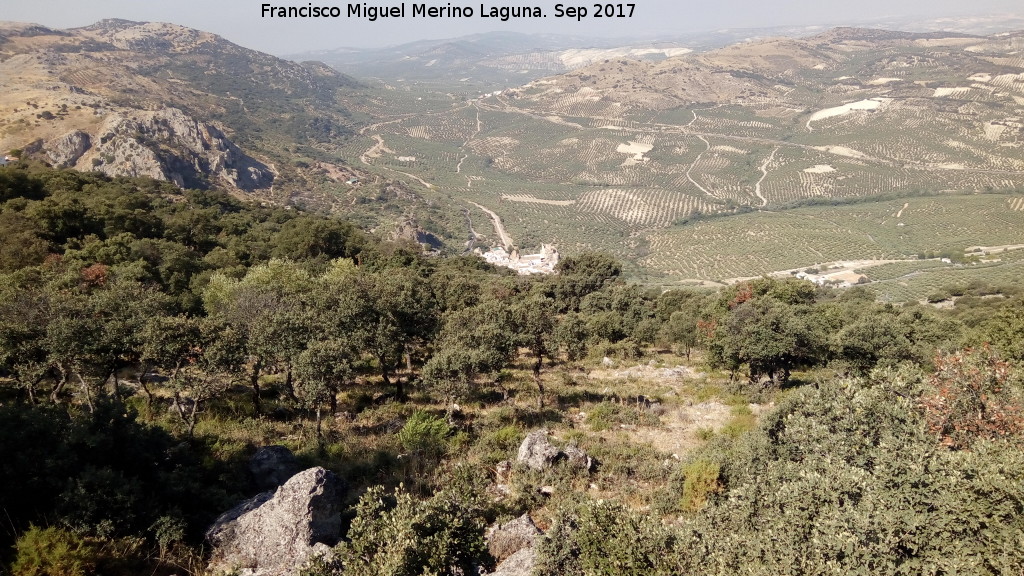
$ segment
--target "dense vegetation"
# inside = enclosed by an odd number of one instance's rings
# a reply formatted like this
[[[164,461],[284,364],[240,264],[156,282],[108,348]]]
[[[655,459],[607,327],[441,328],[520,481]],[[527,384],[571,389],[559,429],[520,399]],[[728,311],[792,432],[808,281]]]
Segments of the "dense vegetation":
[[[0,560],[12,575],[177,573],[202,570],[202,533],[218,513],[254,491],[243,464],[256,445],[288,443],[304,463],[328,466],[348,480],[351,489],[348,538],[321,572],[345,574],[454,574],[493,564],[482,541],[484,525],[530,511],[548,531],[541,549],[541,574],[835,573],[1010,574],[1024,568],[1023,402],[1018,363],[1024,359],[1024,298],[978,285],[966,287],[953,310],[877,304],[864,290],[830,291],[796,280],[755,280],[715,292],[682,290],[655,293],[623,281],[617,261],[591,252],[564,259],[557,275],[523,279],[471,257],[427,258],[416,245],[391,242],[317,214],[245,203],[218,192],[183,191],[150,180],[124,180],[22,164],[0,169],[0,504]],[[730,402],[735,410],[732,425],[705,433],[700,447],[673,457],[606,431],[661,426],[658,410],[710,397]],[[548,425],[598,459],[597,471],[516,469],[504,492],[495,498],[493,466],[513,456],[526,431]],[[695,387],[659,397],[657,382],[589,381],[588,370],[596,364],[664,364],[666,359],[706,371]],[[747,406],[776,402],[758,421]]]

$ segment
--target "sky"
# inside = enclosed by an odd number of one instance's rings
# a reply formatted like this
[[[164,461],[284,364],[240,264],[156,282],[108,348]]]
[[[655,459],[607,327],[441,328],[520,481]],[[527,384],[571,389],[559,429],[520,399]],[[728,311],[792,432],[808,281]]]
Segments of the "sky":
[[[364,18],[347,18],[347,4],[329,0],[313,0],[312,6],[337,6],[343,14],[341,18],[297,19],[266,18],[261,15],[262,0],[177,0],[156,2],[149,0],[27,0],[6,2],[0,13],[0,19],[35,23],[57,28],[84,26],[105,18],[168,22],[213,32],[243,46],[279,55],[347,47],[367,48],[401,44],[415,40],[447,38],[488,31],[542,32],[584,36],[627,37],[669,35],[722,29],[801,25],[838,25],[863,23],[882,18],[930,18],[947,16],[988,15],[1024,12],[1022,0],[860,0],[839,2],[835,0],[636,0],[631,18],[593,18],[594,4],[578,0],[504,0],[482,3],[477,0],[433,0],[428,6],[470,7],[474,17],[414,18],[411,14],[413,2],[407,0],[405,18],[381,18],[374,22]],[[480,13],[504,6],[537,6],[547,15],[543,18],[513,19],[503,23],[499,18],[482,18]],[[586,18],[555,17],[557,5],[585,7],[589,13]],[[272,6],[310,6],[310,0],[269,0]],[[404,4],[395,0],[372,0],[352,4],[387,7]]]

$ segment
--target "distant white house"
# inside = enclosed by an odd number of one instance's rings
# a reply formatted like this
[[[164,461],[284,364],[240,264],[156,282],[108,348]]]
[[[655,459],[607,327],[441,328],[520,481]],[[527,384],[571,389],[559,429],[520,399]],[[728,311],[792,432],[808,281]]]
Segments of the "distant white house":
[[[521,255],[516,247],[510,255],[503,247],[496,247],[487,252],[481,253],[478,248],[477,253],[490,263],[499,266],[510,268],[517,271],[520,275],[543,274],[552,274],[559,261],[559,255],[556,247],[544,243],[539,254]]]

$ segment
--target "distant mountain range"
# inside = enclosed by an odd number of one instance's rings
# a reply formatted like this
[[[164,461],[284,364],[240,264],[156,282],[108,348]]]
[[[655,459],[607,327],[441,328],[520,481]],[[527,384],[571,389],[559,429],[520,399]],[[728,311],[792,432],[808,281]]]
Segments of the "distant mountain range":
[[[702,52],[741,42],[777,37],[797,38],[818,35],[829,27],[819,25],[809,26],[794,25],[759,28],[725,29],[653,37],[626,37],[604,38],[550,34],[528,34],[509,32],[492,32],[438,40],[422,40],[381,48],[356,48],[348,47],[288,54],[282,57],[296,61],[317,60],[358,77],[413,81],[440,84],[460,82],[475,89],[505,87],[527,82],[544,76],[566,72],[606,59],[618,57],[655,61],[689,52]],[[951,18],[878,18],[843,24],[841,26],[917,32],[946,31],[981,35],[1024,28],[1024,17],[1004,14]]]

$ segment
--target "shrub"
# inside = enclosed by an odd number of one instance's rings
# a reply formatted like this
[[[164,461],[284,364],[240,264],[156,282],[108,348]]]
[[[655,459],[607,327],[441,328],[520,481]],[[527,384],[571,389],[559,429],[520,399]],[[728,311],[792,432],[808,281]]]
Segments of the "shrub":
[[[877,574],[1019,574],[1024,565],[1024,552],[1015,543],[1024,527],[1024,455],[1000,442],[979,439],[970,450],[938,450],[918,406],[922,388],[914,376],[888,371],[876,373],[871,380],[824,382],[816,389],[804,389],[782,401],[778,410],[764,418],[758,430],[735,441],[733,449],[720,460],[728,492],[708,503],[690,527],[701,539],[692,553],[710,568],[705,573],[800,574],[872,573]]]
[[[929,431],[938,436],[943,444],[952,448],[967,448],[979,439],[998,439],[1021,435],[1024,431],[1024,408],[1017,397],[1018,377],[1009,364],[987,347],[976,350],[966,350],[937,359],[937,370],[930,380],[932,391],[922,398],[921,403],[925,411]]]
[[[584,503],[560,512],[548,534],[541,540],[536,574],[540,576],[659,576],[678,573],[678,564],[675,560],[676,540],[672,532],[651,517],[634,513],[617,503],[599,501]]]
[[[622,410],[622,406],[608,402],[601,402],[591,408],[586,417],[585,422],[595,431],[601,431],[606,430],[612,427],[614,423],[619,421]]]
[[[398,434],[398,438],[404,450],[412,454],[436,458],[442,456],[446,450],[447,439],[451,431],[449,425],[442,419],[424,411],[417,411],[411,416]]]
[[[95,547],[82,538],[67,530],[55,527],[41,528],[33,525],[16,541],[16,558],[11,568],[13,576],[86,576],[94,573],[96,561],[96,552]]]
[[[340,545],[337,550],[347,576],[419,576],[425,574],[476,574],[478,566],[488,566],[492,563],[484,541],[485,520],[476,495],[452,489],[439,492],[428,500],[417,500],[400,486],[389,498],[381,487],[373,487],[361,498],[356,508],[357,514],[348,533],[349,541]]]
[[[720,468],[719,464],[705,460],[698,459],[686,465],[683,471],[685,477],[681,502],[681,508],[686,511],[697,511],[704,507],[711,495],[721,492],[723,487],[720,477]]]
[[[523,432],[519,427],[512,425],[507,425],[482,435],[475,448],[482,454],[481,459],[489,466],[514,456],[523,436]]]
[[[646,426],[657,426],[661,423],[658,416],[653,410],[639,406],[627,404],[621,404],[605,401],[593,406],[588,412],[585,421],[595,431],[607,430],[617,424],[641,425]]]

